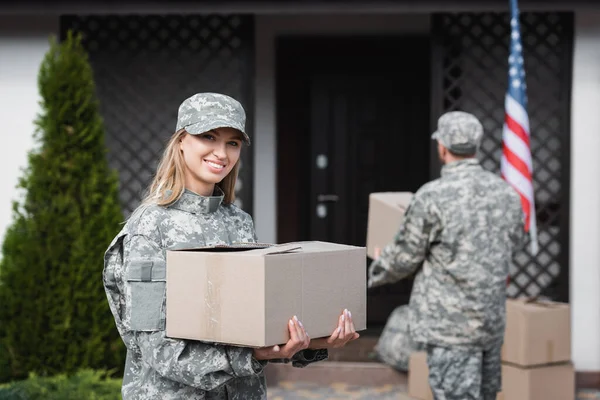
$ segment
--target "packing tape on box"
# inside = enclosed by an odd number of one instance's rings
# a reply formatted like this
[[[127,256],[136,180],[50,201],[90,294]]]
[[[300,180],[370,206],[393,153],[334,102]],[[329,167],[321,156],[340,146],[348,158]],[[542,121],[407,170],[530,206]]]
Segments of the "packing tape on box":
[[[524,304],[533,305],[549,308],[558,307],[562,305],[562,304],[554,302],[544,301],[540,301],[538,297],[534,296],[535,297],[529,297],[522,299],[522,300]]]
[[[207,270],[205,304],[208,312],[205,318],[208,336],[216,340],[222,340],[222,310],[221,306],[222,300],[222,296],[221,289],[224,282],[224,273],[223,266],[224,260],[218,252],[210,255],[208,262],[210,266]],[[284,245],[278,245],[259,249],[249,250],[266,255],[275,255],[301,251],[302,247],[296,244],[288,244]],[[305,269],[303,265],[302,272]]]
[[[206,320],[207,334],[216,340],[220,340],[222,334],[221,330],[222,326],[221,321],[221,288],[224,279],[223,274],[222,258],[215,254],[211,256],[208,260],[211,266],[207,271],[205,303],[207,311]]]

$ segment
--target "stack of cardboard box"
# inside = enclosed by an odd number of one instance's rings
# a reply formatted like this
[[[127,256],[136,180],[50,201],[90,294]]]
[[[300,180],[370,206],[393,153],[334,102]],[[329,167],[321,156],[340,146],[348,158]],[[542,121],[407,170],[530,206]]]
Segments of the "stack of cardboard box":
[[[575,375],[573,366],[570,360],[570,344],[571,340],[570,327],[570,309],[568,304],[549,302],[543,302],[520,299],[508,299],[507,304],[507,322],[504,345],[502,351],[502,391],[496,399],[515,400],[575,400]],[[417,399],[424,400],[434,400],[428,382],[427,354],[419,351],[411,356],[409,367],[409,394]]]
[[[543,302],[520,299],[507,300],[507,322],[502,357],[503,390],[507,400],[573,400],[575,396],[575,375],[573,366],[570,361],[571,355],[570,309],[568,304],[549,302]]]
[[[409,396],[419,400],[434,400],[434,398],[430,388],[428,379],[429,372],[427,364],[427,352],[416,352],[411,355],[409,365],[408,388]],[[497,394],[496,400],[510,400],[510,397],[505,396],[504,391]]]

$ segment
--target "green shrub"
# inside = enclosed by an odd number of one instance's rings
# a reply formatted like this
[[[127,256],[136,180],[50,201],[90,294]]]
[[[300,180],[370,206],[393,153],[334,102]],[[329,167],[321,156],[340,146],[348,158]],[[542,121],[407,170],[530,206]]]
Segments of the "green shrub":
[[[103,253],[118,230],[122,217],[118,197],[118,182],[116,174],[110,170],[107,162],[103,123],[100,117],[91,68],[79,37],[70,34],[61,44],[51,39],[51,46],[43,61],[39,72],[38,83],[41,96],[41,112],[37,117],[35,137],[39,147],[29,154],[29,165],[19,183],[25,196],[13,206],[13,224],[8,228],[2,247],[2,259],[0,263],[0,382],[24,379],[32,372],[44,377],[62,373],[71,374],[82,368],[105,370],[122,369],[125,353],[108,306],[102,283]]]
[[[50,400],[120,400],[121,380],[117,379],[110,379],[104,371],[83,370],[70,377],[65,374],[61,374],[53,377],[39,377],[35,375],[31,375],[29,379],[13,383],[0,386],[0,400],[35,400],[39,399]]]

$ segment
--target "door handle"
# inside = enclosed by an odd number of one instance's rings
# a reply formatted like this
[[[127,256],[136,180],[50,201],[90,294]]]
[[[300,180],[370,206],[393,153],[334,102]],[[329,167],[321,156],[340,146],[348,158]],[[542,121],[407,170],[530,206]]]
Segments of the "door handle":
[[[320,202],[336,202],[339,200],[339,196],[334,194],[321,194],[317,195],[317,201]]]

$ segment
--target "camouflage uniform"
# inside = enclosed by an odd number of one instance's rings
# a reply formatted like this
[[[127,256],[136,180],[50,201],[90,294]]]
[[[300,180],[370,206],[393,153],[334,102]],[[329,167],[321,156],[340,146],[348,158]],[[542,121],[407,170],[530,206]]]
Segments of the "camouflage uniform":
[[[241,242],[257,242],[251,217],[234,205],[223,205],[223,193],[217,188],[218,194],[205,198],[186,189],[178,200],[169,206],[145,205],[138,208],[112,242],[105,255],[103,277],[104,285],[117,328],[128,349],[122,391],[123,400],[135,400],[266,399],[266,386],[263,369],[267,362],[254,360],[252,349],[198,341],[174,339],[165,336],[166,282],[166,250],[187,247],[194,247]],[[298,353],[290,360],[276,360],[276,362],[290,362],[299,367],[327,358],[327,350],[305,350]],[[231,99],[222,96],[216,107],[231,106]],[[210,129],[234,124],[225,120],[231,113]],[[211,121],[199,122],[210,127]],[[212,111],[216,104],[209,104]],[[240,118],[238,111],[236,122]]]
[[[440,178],[425,185],[418,190],[409,206],[394,242],[384,248],[380,256],[369,268],[369,287],[395,282],[418,271],[411,296],[409,326],[413,341],[427,345],[431,387],[437,399],[457,400],[494,398],[500,387],[500,367],[499,356],[504,334],[505,316],[506,280],[514,251],[521,246],[524,238],[524,219],[519,194],[499,177],[483,170],[476,158],[468,158],[443,166]],[[473,115],[453,111],[441,117],[433,137],[454,154],[474,155],[479,145],[483,131],[481,125]]]

